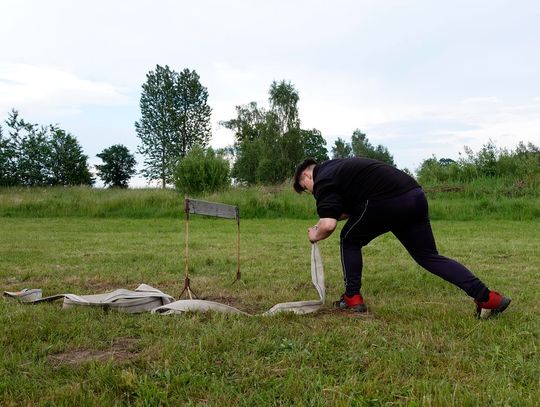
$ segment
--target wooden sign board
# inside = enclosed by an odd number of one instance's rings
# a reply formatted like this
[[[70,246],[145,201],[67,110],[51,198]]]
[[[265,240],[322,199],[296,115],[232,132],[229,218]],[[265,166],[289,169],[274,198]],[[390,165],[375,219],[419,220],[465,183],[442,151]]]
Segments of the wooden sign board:
[[[191,214],[195,214],[211,216],[239,220],[239,214],[238,207],[230,205],[186,198],[185,201],[185,212]]]

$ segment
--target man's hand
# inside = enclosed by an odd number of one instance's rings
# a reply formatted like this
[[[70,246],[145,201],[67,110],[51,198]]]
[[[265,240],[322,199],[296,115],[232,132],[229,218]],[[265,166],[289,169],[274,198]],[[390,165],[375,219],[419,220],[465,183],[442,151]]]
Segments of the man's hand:
[[[308,228],[308,238],[311,243],[313,243],[317,242],[318,239],[317,238],[318,227],[316,224],[315,226]]]
[[[321,218],[316,225],[308,229],[308,238],[311,243],[315,243],[316,242],[324,239],[331,235],[335,229],[337,224],[337,220],[332,218]]]

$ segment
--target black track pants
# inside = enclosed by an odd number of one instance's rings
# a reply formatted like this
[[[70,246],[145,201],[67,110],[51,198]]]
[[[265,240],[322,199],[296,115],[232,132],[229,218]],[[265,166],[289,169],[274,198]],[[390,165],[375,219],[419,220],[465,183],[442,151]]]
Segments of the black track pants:
[[[361,248],[367,244],[376,237],[390,231],[394,234],[417,263],[425,269],[462,289],[471,297],[482,300],[488,295],[489,291],[485,285],[465,267],[456,261],[439,255],[436,246],[428,215],[428,203],[422,188],[417,188],[397,197],[375,201],[367,201],[362,209],[357,215],[350,217],[341,232],[340,249],[346,293],[350,296],[358,293],[361,287],[362,269],[362,255]]]

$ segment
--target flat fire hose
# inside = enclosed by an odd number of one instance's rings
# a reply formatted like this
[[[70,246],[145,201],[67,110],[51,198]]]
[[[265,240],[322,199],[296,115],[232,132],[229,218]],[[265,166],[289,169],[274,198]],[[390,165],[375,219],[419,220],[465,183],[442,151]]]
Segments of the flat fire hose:
[[[275,305],[270,309],[261,315],[273,315],[280,312],[291,312],[297,314],[306,314],[316,312],[324,305],[325,299],[325,282],[323,265],[318,246],[316,243],[312,244],[311,259],[311,272],[312,282],[316,289],[319,295],[319,300],[311,300],[280,303]],[[189,312],[198,312],[213,311],[238,314],[251,315],[236,308],[223,304],[211,301],[195,299],[187,299],[173,302],[156,308],[151,311],[152,313],[169,314]]]
[[[16,292],[4,292],[4,296],[17,299],[24,303],[33,304],[53,301],[63,298],[63,309],[75,306],[91,306],[131,313],[150,312],[164,315],[189,312],[204,312],[211,311],[251,315],[236,308],[223,304],[211,301],[195,299],[190,299],[174,301],[174,298],[146,284],[142,284],[134,291],[119,289],[109,293],[89,295],[59,294],[47,297],[42,297],[42,289],[26,289]],[[316,312],[325,304],[325,286],[324,271],[319,249],[317,244],[313,244],[311,254],[311,272],[312,282],[319,295],[319,300],[311,300],[281,303],[275,305],[261,315],[273,315],[280,312],[292,312],[296,314],[304,314]]]
[[[34,304],[45,302],[51,302],[59,299],[63,299],[63,308],[68,308],[76,306],[83,306],[98,307],[130,313],[138,313],[150,311],[160,306],[174,301],[174,298],[146,284],[140,284],[135,291],[123,289],[118,289],[109,293],[86,295],[79,295],[68,293],[42,297],[42,289],[24,289],[18,292],[4,292],[5,297],[17,299],[23,303]]]

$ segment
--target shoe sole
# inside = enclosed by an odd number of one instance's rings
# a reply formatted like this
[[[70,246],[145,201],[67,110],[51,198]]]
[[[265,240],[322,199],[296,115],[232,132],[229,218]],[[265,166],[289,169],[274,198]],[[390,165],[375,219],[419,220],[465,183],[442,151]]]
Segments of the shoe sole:
[[[334,307],[339,309],[343,311],[350,311],[354,312],[363,313],[367,312],[367,306],[364,304],[359,305],[351,307],[347,306],[343,306],[341,302],[337,302],[333,303]]]
[[[501,313],[506,310],[506,308],[510,305],[511,301],[511,299],[506,297],[503,297],[501,304],[498,308],[494,309],[486,309],[478,307],[477,308],[477,318],[480,319],[487,319],[495,316]]]
[[[367,311],[367,306],[363,304],[364,305],[357,306],[352,308],[348,308],[351,310],[358,313],[366,313]]]

